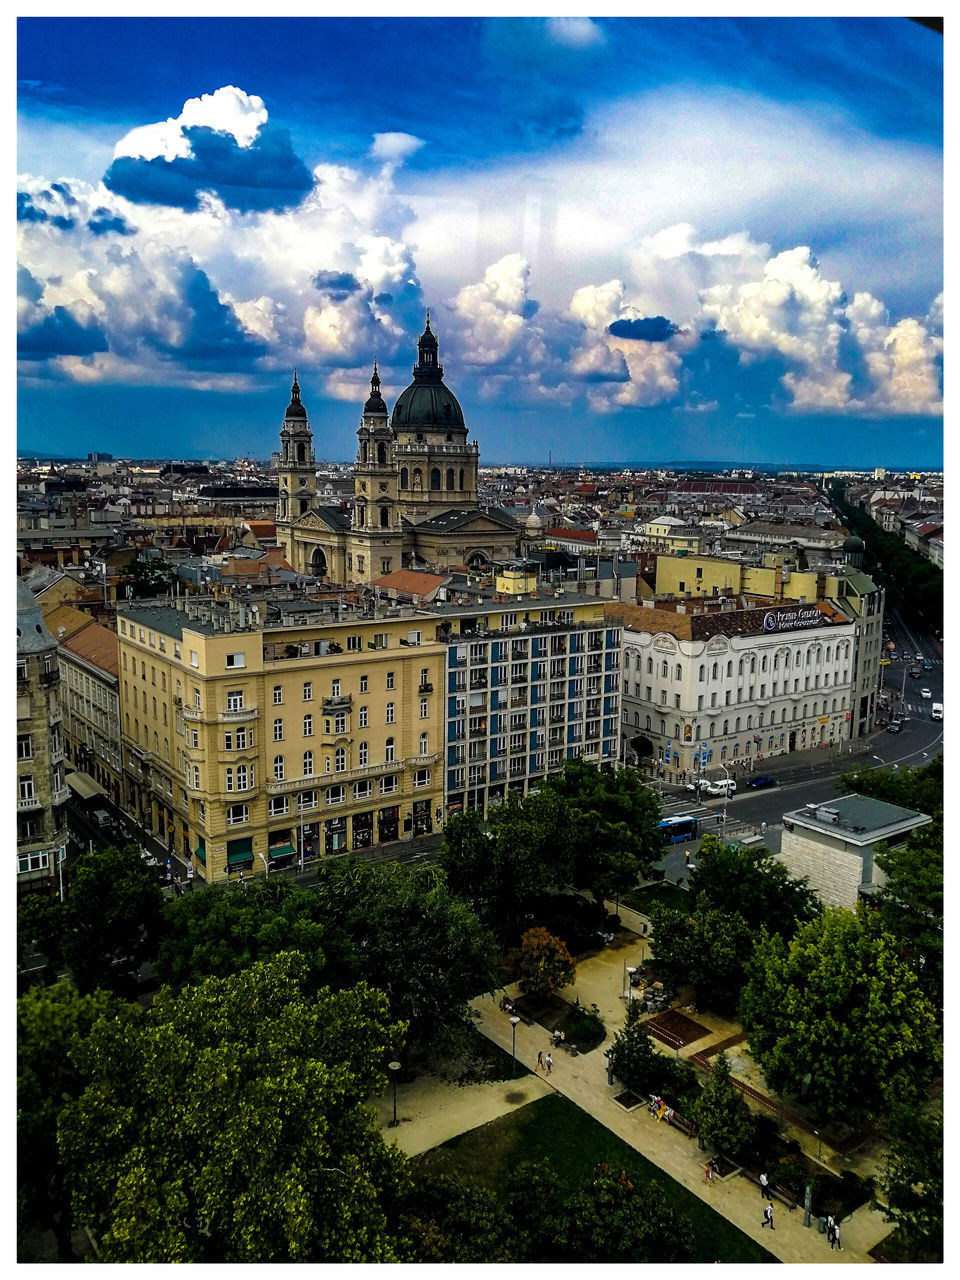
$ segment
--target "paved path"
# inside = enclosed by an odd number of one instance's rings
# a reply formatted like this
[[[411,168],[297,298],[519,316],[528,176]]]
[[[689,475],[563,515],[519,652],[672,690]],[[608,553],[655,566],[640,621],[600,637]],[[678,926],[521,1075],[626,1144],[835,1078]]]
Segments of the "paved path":
[[[623,1022],[625,1005],[621,998],[623,966],[640,962],[640,941],[617,948],[608,948],[578,965],[577,983],[564,997],[578,997],[587,1008],[596,1003],[609,1032],[606,1041],[590,1053],[573,1057],[561,1050],[553,1053],[553,1070],[549,1079],[538,1073],[509,1083],[460,1087],[425,1078],[398,1087],[398,1130],[391,1131],[392,1094],[389,1088],[380,1101],[380,1121],[386,1140],[395,1131],[397,1144],[410,1155],[419,1153],[543,1095],[549,1087],[562,1094],[764,1246],[781,1261],[795,1263],[870,1263],[868,1251],[892,1229],[877,1213],[864,1206],[842,1224],[843,1251],[831,1251],[815,1224],[804,1228],[802,1207],[791,1212],[779,1202],[774,1202],[775,1230],[760,1229],[762,1206],[757,1186],[740,1176],[704,1183],[705,1156],[696,1141],[652,1119],[644,1107],[627,1112],[613,1100],[623,1087],[607,1085],[603,1048]],[[510,1053],[512,1026],[492,995],[474,1000],[478,1031]],[[517,1059],[533,1072],[538,1051],[548,1049],[549,1028],[518,1024],[516,1042]],[[724,1028],[711,1026],[711,1039],[722,1038]],[[698,1013],[697,1020],[711,1025],[715,1020]]]

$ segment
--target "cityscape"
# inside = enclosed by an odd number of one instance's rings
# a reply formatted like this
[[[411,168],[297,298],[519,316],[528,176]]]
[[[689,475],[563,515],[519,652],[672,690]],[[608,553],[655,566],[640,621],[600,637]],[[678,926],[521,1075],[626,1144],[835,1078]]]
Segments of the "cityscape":
[[[942,1262],[944,541],[942,410],[942,19],[19,19],[17,583],[18,1262],[793,1263]],[[420,58],[436,86],[352,93],[349,70],[387,54]],[[622,81],[613,70],[628,47],[639,59]],[[756,138],[732,141],[748,107]]]

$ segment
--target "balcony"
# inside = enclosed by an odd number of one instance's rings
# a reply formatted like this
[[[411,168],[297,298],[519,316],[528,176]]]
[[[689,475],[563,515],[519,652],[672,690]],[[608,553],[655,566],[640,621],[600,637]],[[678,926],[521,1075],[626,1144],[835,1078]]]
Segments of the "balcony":
[[[525,690],[524,692],[511,697],[509,705],[512,707],[520,707],[527,706],[528,700]]]
[[[305,788],[322,788],[332,785],[338,785],[369,778],[373,778],[402,772],[406,770],[410,762],[403,760],[396,760],[367,765],[340,772],[316,774],[281,781],[273,780],[267,782],[266,790],[269,795],[282,794]],[[435,755],[430,757],[415,757],[412,763],[425,764],[436,759]]]
[[[488,682],[486,673],[478,673],[470,677],[469,686],[471,690],[486,689]]]
[[[512,673],[511,678],[513,684],[523,684],[528,683],[529,679],[528,671],[524,670],[524,671]]]
[[[222,711],[218,713],[218,720],[223,723],[230,723],[247,721],[258,717],[260,711],[255,707],[249,707]]]
[[[185,721],[196,722],[201,722],[203,719],[203,712],[201,708],[183,706],[182,711],[182,716]]]
[[[60,683],[59,670],[39,673],[39,685],[43,688],[48,688]]]
[[[70,788],[65,784],[61,787],[56,789],[52,792],[51,801],[52,805],[61,805],[67,802],[70,797]]]
[[[322,710],[323,715],[331,715],[338,711],[350,711],[352,708],[352,694],[324,697],[321,702]]]
[[[43,809],[43,804],[39,795],[35,795],[27,797],[18,797],[17,806],[18,812]]]
[[[422,695],[432,693],[434,690],[434,684],[428,681],[420,684],[418,688],[418,693]]]
[[[50,763],[55,764],[61,762],[65,759],[65,748],[63,744],[58,747],[52,747],[50,754]]]

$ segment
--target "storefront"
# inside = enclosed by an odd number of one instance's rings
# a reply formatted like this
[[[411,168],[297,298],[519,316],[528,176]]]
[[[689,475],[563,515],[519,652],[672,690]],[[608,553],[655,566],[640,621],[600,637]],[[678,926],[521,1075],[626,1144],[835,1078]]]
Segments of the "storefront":
[[[346,817],[330,818],[324,822],[324,850],[327,855],[341,851],[347,847],[347,824]]]
[[[297,852],[294,842],[294,834],[291,828],[270,832],[268,838],[268,854],[271,866],[277,866],[281,867],[289,865],[296,856]]]
[[[399,806],[381,809],[378,814],[378,835],[380,844],[397,840],[399,836]]]
[[[227,841],[226,849],[227,857],[227,871],[231,872],[250,869],[253,862],[252,837],[248,837]]]
[[[431,833],[433,828],[431,809],[431,803],[429,799],[414,801],[412,814],[413,822],[413,834],[417,836]]]
[[[369,848],[373,845],[373,811],[367,811],[353,815],[352,822],[353,846],[354,850]]]

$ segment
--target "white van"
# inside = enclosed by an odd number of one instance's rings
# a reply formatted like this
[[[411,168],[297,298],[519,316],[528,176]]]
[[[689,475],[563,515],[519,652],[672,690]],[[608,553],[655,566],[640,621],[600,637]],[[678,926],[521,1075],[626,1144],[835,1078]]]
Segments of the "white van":
[[[932,703],[931,712],[931,719],[936,720],[943,720],[943,703]]]

